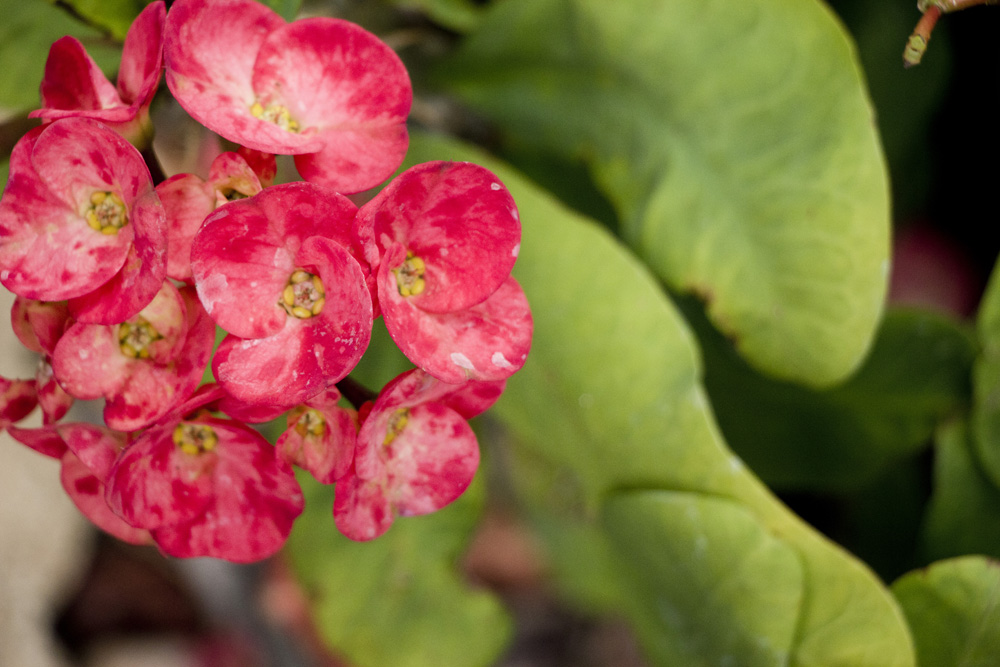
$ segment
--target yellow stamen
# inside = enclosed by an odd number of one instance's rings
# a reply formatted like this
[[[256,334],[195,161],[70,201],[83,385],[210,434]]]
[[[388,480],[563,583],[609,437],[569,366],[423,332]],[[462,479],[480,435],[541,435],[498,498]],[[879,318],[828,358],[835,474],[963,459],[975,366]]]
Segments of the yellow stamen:
[[[322,437],[326,431],[326,421],[320,412],[314,409],[305,409],[296,422],[294,427],[296,431],[300,436],[305,437],[309,435]]]
[[[264,121],[270,122],[285,130],[292,132],[298,132],[300,127],[298,122],[292,118],[287,108],[281,105],[275,104],[271,104],[265,107],[257,100],[250,108],[250,112],[254,117]]]
[[[406,428],[408,421],[409,409],[402,408],[397,410],[389,417],[386,434],[383,445],[387,446],[392,443],[399,434]]]
[[[173,430],[172,440],[185,454],[196,455],[212,451],[216,448],[218,437],[211,427],[203,424],[181,423]]]
[[[295,269],[290,276],[288,281],[282,292],[279,303],[287,313],[300,319],[306,319],[320,314],[325,304],[325,291],[320,277],[302,269]]]
[[[392,270],[397,280],[397,287],[400,295],[406,297],[419,295],[426,289],[426,283],[424,277],[426,267],[422,258],[415,256],[412,252],[408,252],[406,261],[398,267]]]
[[[91,206],[84,213],[84,218],[91,229],[105,235],[114,235],[128,223],[128,217],[123,200],[117,195],[111,192],[101,191],[94,191],[89,198]]]
[[[147,359],[150,355],[149,346],[157,340],[161,340],[163,336],[144,318],[140,316],[129,322],[125,322],[119,325],[118,336],[121,353],[127,357],[134,359]]]

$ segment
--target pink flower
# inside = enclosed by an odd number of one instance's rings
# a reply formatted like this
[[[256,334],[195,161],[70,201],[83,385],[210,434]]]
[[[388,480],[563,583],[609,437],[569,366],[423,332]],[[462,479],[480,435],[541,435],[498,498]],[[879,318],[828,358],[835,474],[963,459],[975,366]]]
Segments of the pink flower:
[[[516,207],[508,191],[490,171],[470,163],[431,162],[415,166],[396,178],[358,212],[354,230],[374,275],[376,297],[389,333],[406,356],[415,364],[444,382],[459,383],[467,379],[498,380],[508,377],[523,365],[530,346],[533,319],[525,296],[510,274],[520,246],[520,224]]]
[[[254,197],[226,204],[207,218],[196,236],[191,255],[192,271],[200,299],[217,324],[231,334],[220,345],[212,363],[214,375],[227,392],[247,403],[290,407],[303,402],[346,376],[354,367],[369,344],[372,324],[372,307],[361,266],[349,251],[350,227],[357,208],[345,197],[321,186],[304,182],[269,187]]]
[[[218,207],[228,202],[252,196],[260,192],[264,185],[244,156],[233,152],[224,152],[212,162],[208,181],[193,174],[177,174],[155,187],[156,191],[165,209],[168,222],[168,252],[167,275],[176,280],[191,280],[190,258],[191,244],[204,219]],[[274,156],[257,153],[255,161],[261,169],[273,179],[275,164]]]
[[[290,411],[287,417],[287,429],[278,439],[275,446],[283,459],[308,471],[321,483],[330,484],[347,474],[353,460],[358,428],[358,416],[356,411],[338,406],[341,395],[336,388],[331,387]]]
[[[60,339],[53,354],[53,366],[56,378],[69,394],[81,399],[107,398],[103,416],[109,426],[120,431],[135,431],[159,419],[178,406],[192,394],[203,376],[214,342],[214,326],[190,287],[179,290],[167,280],[152,302],[137,315],[118,325],[73,324]]]
[[[30,132],[17,143],[11,156],[9,180],[0,205],[0,280],[9,290],[23,297],[45,301],[69,300],[69,311],[78,321],[111,324],[130,318],[152,300],[164,280],[166,267],[165,214],[152,186],[151,177],[137,149],[96,120],[69,117]]]
[[[250,562],[266,558],[281,548],[305,502],[290,466],[275,455],[275,450],[259,433],[239,422],[198,415],[182,419],[175,414],[147,430],[122,453],[109,476],[107,498],[110,507],[129,524],[149,530],[160,549],[170,555],[180,557],[210,556],[236,562]],[[209,389],[188,402],[178,412],[187,413],[220,396]]]
[[[295,155],[295,164],[304,178],[349,194],[371,188],[390,176],[402,160],[409,142],[405,124],[413,96],[406,69],[392,50],[373,35],[350,22],[329,18],[311,18],[288,23],[268,8],[251,0],[177,0],[167,15],[165,37],[166,81],[173,95],[194,119],[229,140],[265,152]]]
[[[126,35],[116,88],[109,82],[78,40],[68,36],[55,42],[50,50],[41,87],[42,108],[28,115],[48,121],[71,117],[86,117],[101,121],[136,145],[147,146],[152,133],[148,110],[158,84],[162,68],[162,49],[163,27],[166,12],[164,2],[158,1],[148,5],[137,17]]]
[[[11,310],[12,326],[15,334],[25,347],[42,355],[37,367],[35,380],[38,400],[43,412],[43,423],[47,425],[56,422],[66,414],[74,402],[74,398],[65,392],[56,380],[51,367],[51,356],[59,340],[66,329],[72,322],[65,302],[44,302],[17,296]]]
[[[363,414],[353,468],[337,484],[334,508],[335,524],[344,535],[355,540],[370,540],[384,533],[398,516],[414,516],[436,511],[458,498],[471,482],[479,463],[478,443],[466,420],[488,408],[503,392],[504,382],[470,382],[460,385],[447,385],[416,368],[399,376],[384,388],[367,415]]]

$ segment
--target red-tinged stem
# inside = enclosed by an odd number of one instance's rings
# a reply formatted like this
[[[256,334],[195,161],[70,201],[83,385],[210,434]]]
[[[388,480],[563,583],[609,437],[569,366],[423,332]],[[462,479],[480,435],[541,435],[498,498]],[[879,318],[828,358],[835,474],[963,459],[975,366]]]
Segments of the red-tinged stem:
[[[922,11],[926,11],[932,6],[940,9],[942,13],[949,13],[966,9],[974,6],[998,4],[1000,0],[922,0],[918,4],[918,8]]]
[[[904,67],[908,68],[919,64],[926,50],[933,29],[942,13],[941,7],[932,4],[926,10],[908,40],[903,55]]]
[[[351,404],[355,409],[359,409],[366,402],[373,401],[377,398],[377,394],[364,386],[349,376],[336,383],[337,388],[341,393]]]

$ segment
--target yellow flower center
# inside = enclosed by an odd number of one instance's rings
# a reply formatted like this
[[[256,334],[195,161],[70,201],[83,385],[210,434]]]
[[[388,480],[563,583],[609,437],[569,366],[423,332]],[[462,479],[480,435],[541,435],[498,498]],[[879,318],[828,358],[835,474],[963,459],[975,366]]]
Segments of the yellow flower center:
[[[294,427],[299,436],[306,437],[310,435],[321,437],[326,433],[326,420],[319,411],[310,408],[303,411],[295,423]]]
[[[300,128],[299,123],[291,117],[290,113],[286,107],[276,104],[269,104],[266,108],[259,101],[250,106],[250,111],[253,116],[261,120],[273,123],[282,129],[292,132],[298,132]]]
[[[321,312],[325,302],[325,291],[320,277],[301,269],[296,269],[291,275],[282,293],[282,297],[279,302],[289,315],[302,319],[310,318],[317,315]]]
[[[94,191],[90,197],[90,206],[84,215],[88,225],[94,230],[106,235],[114,235],[128,223],[128,218],[123,200],[114,193],[103,191]]]
[[[202,424],[181,423],[174,430],[172,437],[173,442],[185,453],[191,455],[198,455],[214,450],[218,442],[218,437],[210,426]]]
[[[387,446],[392,443],[399,434],[401,434],[408,424],[409,409],[405,408],[400,408],[389,417],[386,434],[383,445]]]
[[[416,256],[411,252],[407,252],[407,258],[405,262],[398,267],[392,270],[396,278],[399,294],[405,297],[419,295],[425,290],[426,285],[424,276],[426,268],[424,262],[421,258]]]
[[[118,334],[119,343],[122,354],[130,358],[148,359],[150,355],[149,347],[152,343],[164,337],[146,320],[142,317],[138,317],[132,322],[126,322],[119,325]]]

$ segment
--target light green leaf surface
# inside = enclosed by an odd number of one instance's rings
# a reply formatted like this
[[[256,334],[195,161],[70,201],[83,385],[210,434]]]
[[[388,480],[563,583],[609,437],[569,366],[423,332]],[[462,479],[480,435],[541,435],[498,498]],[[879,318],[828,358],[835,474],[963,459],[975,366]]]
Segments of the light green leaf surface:
[[[294,20],[301,8],[302,0],[258,0],[263,4],[265,4],[288,21]]]
[[[732,345],[707,324],[699,306],[684,308],[696,328],[705,353],[706,384],[716,416],[730,446],[769,484],[783,489],[845,491],[866,486],[890,464],[928,445],[941,420],[967,406],[971,397],[969,375],[977,347],[970,331],[952,320],[936,313],[909,310],[890,310],[881,326],[871,352],[857,373],[843,384],[831,389],[817,390],[766,378],[749,367],[734,351]]]
[[[485,591],[472,589],[461,577],[457,561],[480,513],[484,493],[478,481],[457,502],[432,515],[398,520],[385,535],[370,543],[353,542],[337,533],[332,516],[333,490],[306,479],[307,503],[304,515],[298,519],[285,551],[310,601],[315,624],[331,648],[358,667],[440,667],[444,665],[490,665],[507,643],[511,632],[510,622],[496,599]]]
[[[983,471],[975,455],[967,424],[961,420],[944,426],[938,434],[934,468],[934,490],[927,514],[923,549],[927,558],[933,560],[969,554],[982,554],[1000,558],[1000,490]]]
[[[735,338],[740,351],[755,365],[779,377],[816,386],[828,385],[847,376],[859,364],[871,341],[881,311],[888,272],[889,214],[887,178],[870,108],[851,42],[825,5],[815,0],[627,0],[509,0],[498,4],[460,52],[440,70],[439,81],[499,125],[506,140],[520,150],[527,146],[584,160],[620,215],[622,235],[669,286],[706,297],[714,324]]]
[[[516,441],[511,474],[526,509],[542,529],[559,580],[567,593],[599,609],[629,614],[650,655],[698,652],[708,637],[730,632],[730,646],[750,645],[763,630],[775,656],[786,651],[794,665],[867,666],[913,665],[909,636],[893,599],[867,568],[817,534],[783,507],[725,446],[699,383],[700,370],[693,338],[655,280],[629,252],[595,224],[565,209],[509,168],[451,142],[414,135],[410,150],[410,160],[469,159],[493,169],[513,193],[523,225],[521,250],[515,272],[530,300],[535,319],[534,342],[525,367],[509,380],[505,394],[490,413],[506,424]],[[679,553],[699,536],[752,558],[746,574],[782,583],[780,618],[752,619],[767,596],[727,608],[728,628],[656,639],[654,629],[643,627],[646,605],[684,590],[675,601],[680,612],[697,619],[698,608],[685,608],[698,588],[694,581],[710,582],[724,555],[713,556],[705,570],[694,558],[682,566],[698,574],[693,581],[680,581],[679,569],[658,571],[664,585],[644,593],[644,602],[633,600],[637,574],[651,550]],[[645,497],[618,496],[629,489],[649,490],[655,503],[659,492],[674,492],[705,510],[705,521],[680,537],[665,528],[677,517],[664,517],[660,509],[649,510],[647,521],[606,530],[621,506],[646,505]],[[786,591],[794,582],[794,561],[802,571],[801,587],[792,595]],[[753,582],[738,576],[739,585],[756,592]],[[634,544],[644,538],[651,542],[639,553]]]
[[[983,470],[995,486],[1000,487],[1000,272],[995,268],[989,284],[980,304],[977,320],[977,331],[982,349],[973,371],[973,380],[975,396],[971,420],[976,451],[983,466]]]
[[[1000,563],[977,555],[933,563],[930,567],[904,575],[892,585],[892,590],[898,599],[911,626],[921,667],[994,667],[1000,659]]]
[[[68,34],[82,40],[90,54],[107,73],[117,70],[122,48],[103,39],[99,31],[85,26],[75,20],[67,13],[49,4],[44,0],[0,0],[0,72],[0,110],[25,110],[37,108],[39,104],[39,89],[49,48],[54,41]]]

